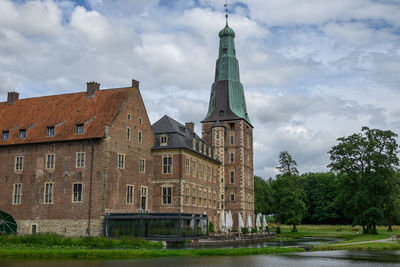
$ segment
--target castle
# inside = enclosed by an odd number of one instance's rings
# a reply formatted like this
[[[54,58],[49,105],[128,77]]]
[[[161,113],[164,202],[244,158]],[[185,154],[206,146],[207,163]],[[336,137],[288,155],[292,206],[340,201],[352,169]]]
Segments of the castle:
[[[130,87],[100,90],[100,83],[89,82],[85,92],[20,99],[18,92],[9,92],[7,102],[0,102],[0,210],[11,214],[18,223],[18,234],[25,234],[41,232],[53,232],[69,236],[99,235],[114,236],[125,234],[149,237],[151,232],[162,239],[166,229],[181,229],[183,224],[192,230],[195,223],[205,232],[204,217],[220,229],[222,212],[228,210],[232,212],[234,228],[238,227],[238,212],[246,219],[250,215],[254,223],[253,127],[247,113],[243,87],[240,81],[238,62],[234,43],[235,33],[228,25],[219,32],[219,55],[216,63],[215,80],[212,86],[208,112],[202,122],[202,138],[195,133],[193,123],[182,124],[165,115],[151,126],[139,88],[139,82],[133,79]],[[152,229],[137,230],[139,221]]]

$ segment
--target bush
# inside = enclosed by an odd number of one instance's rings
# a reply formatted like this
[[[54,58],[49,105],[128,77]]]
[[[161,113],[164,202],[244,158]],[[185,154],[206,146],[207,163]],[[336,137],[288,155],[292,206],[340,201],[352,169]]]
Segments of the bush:
[[[234,233],[238,232],[238,229],[232,229],[232,232],[236,232]]]
[[[249,229],[246,227],[245,227],[241,229],[241,233],[244,234],[248,234],[249,233]]]
[[[277,235],[278,234],[281,234],[281,230],[279,226],[278,226],[276,230]]]
[[[210,233],[214,233],[215,232],[215,228],[213,222],[210,221],[209,224],[209,229],[208,229]]]
[[[257,233],[258,231],[256,227],[252,227],[254,228],[251,228],[251,233]]]

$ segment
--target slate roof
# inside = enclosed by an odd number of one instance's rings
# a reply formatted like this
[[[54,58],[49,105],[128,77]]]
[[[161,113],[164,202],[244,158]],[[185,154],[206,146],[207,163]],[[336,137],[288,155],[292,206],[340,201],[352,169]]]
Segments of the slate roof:
[[[213,160],[219,162],[214,156],[214,152],[212,147],[205,141],[199,137],[196,133],[192,131],[184,125],[180,123],[166,115],[165,115],[152,125],[153,134],[155,135],[155,144],[153,150],[163,149],[182,148],[189,150]],[[168,141],[167,145],[160,145],[160,137],[164,134],[168,136]],[[193,139],[196,139],[196,145],[195,150],[193,147]],[[210,151],[210,154],[207,153]]]
[[[10,131],[9,140],[3,140],[0,135],[0,146],[19,144],[48,142],[100,138],[104,136],[105,126],[111,124],[121,108],[132,87],[114,89],[100,90],[91,97],[87,97],[85,92],[30,98],[17,100],[12,105],[7,105],[7,102],[0,102],[0,131]],[[52,137],[46,137],[46,131],[48,126],[55,126],[55,135]],[[76,124],[84,124],[84,133],[80,134],[76,134]],[[18,138],[20,129],[26,129],[26,138]]]

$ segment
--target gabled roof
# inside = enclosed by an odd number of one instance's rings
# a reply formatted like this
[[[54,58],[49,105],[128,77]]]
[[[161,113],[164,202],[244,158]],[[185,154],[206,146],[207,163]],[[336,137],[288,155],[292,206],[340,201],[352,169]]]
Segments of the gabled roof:
[[[214,156],[214,152],[212,147],[205,141],[199,137],[196,133],[192,131],[184,125],[180,123],[166,115],[165,115],[151,126],[154,134],[156,138],[154,147],[151,149],[155,150],[160,149],[183,148],[194,152],[203,156],[219,162]],[[160,136],[167,135],[168,137],[168,143],[165,145],[160,145]],[[196,140],[196,144],[193,148],[193,142],[194,138]]]
[[[9,105],[5,102],[0,102],[0,131],[10,131],[9,140],[2,140],[0,135],[0,146],[18,144],[60,141],[99,138],[104,137],[105,125],[110,125],[118,113],[132,88],[128,87],[115,89],[100,90],[91,97],[87,96],[86,92],[47,96],[17,100],[13,104]],[[52,137],[46,137],[46,129],[50,126],[55,126],[55,135]],[[76,133],[76,124],[84,124],[84,133],[80,134]],[[26,129],[26,138],[18,138],[20,129]]]

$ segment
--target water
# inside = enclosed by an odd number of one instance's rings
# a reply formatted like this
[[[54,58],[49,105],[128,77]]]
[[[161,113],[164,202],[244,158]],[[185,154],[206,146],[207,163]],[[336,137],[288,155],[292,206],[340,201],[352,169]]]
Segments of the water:
[[[103,260],[99,261],[87,260],[62,260],[58,261],[30,260],[0,260],[0,267],[19,267],[23,266],[36,267],[71,267],[130,267],[134,266],[153,267],[182,267],[186,266],[195,267],[222,266],[230,267],[261,266],[286,266],[290,267],[329,266],[399,266],[400,262],[400,251],[381,251],[377,252],[365,251],[323,251],[321,252],[311,252],[293,253],[274,255],[260,255],[248,256],[226,257],[192,257],[170,258],[137,259],[133,260]]]

